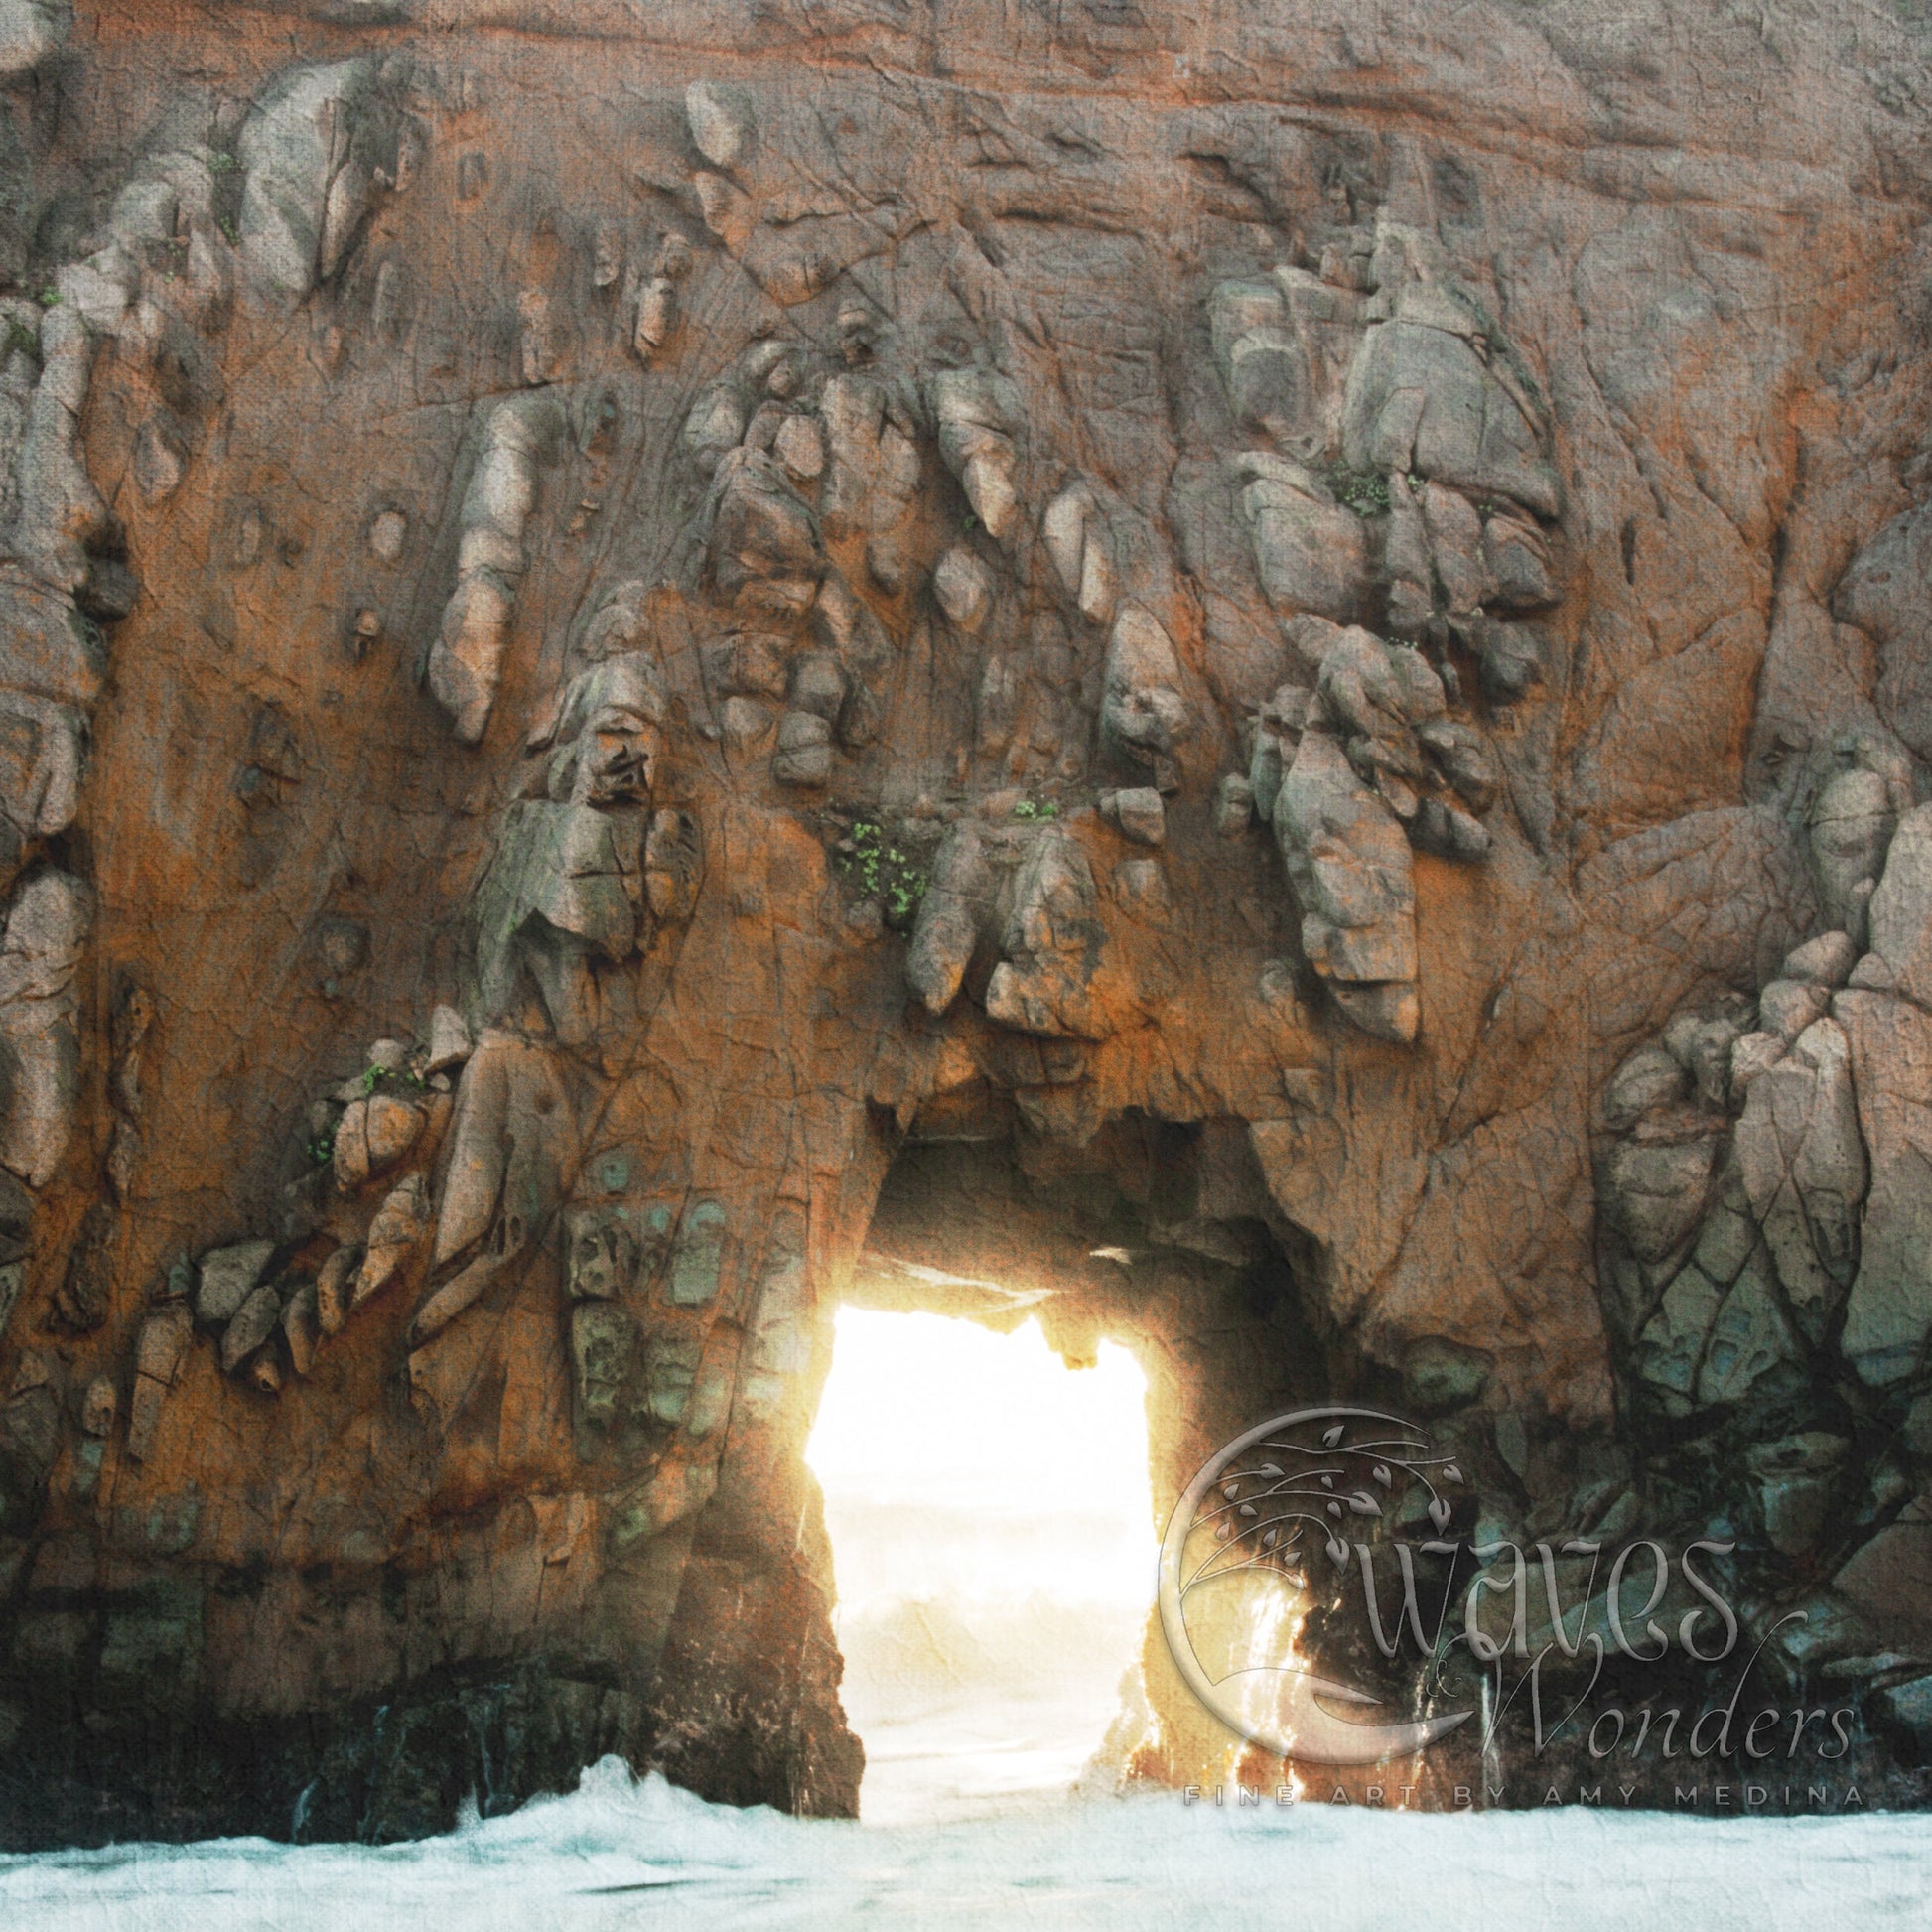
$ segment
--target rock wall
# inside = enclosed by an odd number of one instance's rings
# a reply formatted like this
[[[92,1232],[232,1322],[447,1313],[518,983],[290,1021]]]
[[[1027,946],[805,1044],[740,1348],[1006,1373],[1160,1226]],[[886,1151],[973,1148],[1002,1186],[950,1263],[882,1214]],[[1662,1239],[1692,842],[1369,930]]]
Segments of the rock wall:
[[[1915,1529],[1932,1463],[1925,1164],[1932,1145],[1932,453],[1927,39],[1912,10],[1587,4],[744,8],[530,0],[3,0],[0,245],[0,1840],[215,1832],[393,1837],[559,1785],[610,1748],[723,1798],[849,1813],[863,1760],[838,1708],[829,1552],[801,1456],[842,1294],[1003,1317],[987,1279],[1034,1288],[1070,1358],[1117,1334],[1149,1365],[1161,1508],[1218,1441],[1290,1397],[1378,1397],[1432,1416],[1516,1534],[1737,1531],[1736,1587],[1769,1630],[1793,1602],[1817,1612],[1775,1668],[1856,1685],[1873,1763],[1911,1764],[1932,1643]],[[1178,1780],[1220,1747],[1150,1652],[1154,1763]]]

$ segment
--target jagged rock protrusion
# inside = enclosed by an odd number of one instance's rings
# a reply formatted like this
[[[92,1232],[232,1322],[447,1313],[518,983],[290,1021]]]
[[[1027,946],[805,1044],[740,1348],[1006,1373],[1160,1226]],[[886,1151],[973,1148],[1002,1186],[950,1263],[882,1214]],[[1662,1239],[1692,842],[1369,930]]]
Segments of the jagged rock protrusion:
[[[478,744],[486,728],[500,680],[517,587],[526,568],[525,527],[535,499],[538,474],[561,428],[560,412],[553,396],[542,391],[496,404],[487,417],[476,466],[463,500],[456,587],[443,613],[439,635],[428,657],[427,674],[432,693],[450,716],[461,743]]]
[[[375,56],[360,56],[324,66],[295,68],[283,75],[259,98],[240,134],[236,149],[245,174],[239,220],[239,249],[252,285],[265,296],[293,305],[341,271],[371,213],[384,197],[408,185],[419,134],[396,100],[400,76]]]
[[[1150,775],[1158,790],[1176,790],[1180,777],[1173,751],[1192,732],[1195,716],[1182,688],[1180,666],[1171,638],[1158,619],[1141,605],[1123,605],[1112,628],[1104,667],[1100,720],[1101,752],[1124,768]]]

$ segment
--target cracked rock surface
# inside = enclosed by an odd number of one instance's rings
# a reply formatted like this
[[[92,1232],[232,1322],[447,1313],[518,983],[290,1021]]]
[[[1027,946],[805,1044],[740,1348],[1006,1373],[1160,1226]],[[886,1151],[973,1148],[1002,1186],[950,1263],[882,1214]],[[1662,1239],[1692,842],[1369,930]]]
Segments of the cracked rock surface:
[[[1012,8],[549,0],[0,0],[0,1844],[227,1832],[397,1838],[560,1786],[611,1749],[720,1798],[850,1815],[863,1761],[839,1705],[831,1557],[803,1453],[842,1297],[991,1314],[985,1283],[1026,1283],[1069,1360],[1118,1336],[1148,1368],[1157,1508],[1238,1428],[1301,1402],[1362,1401],[1429,1418],[1512,1537],[1730,1535],[1747,1617],[1815,1607],[1810,1644],[1774,1654],[1795,1695],[1852,1684],[1872,1788],[1916,1798],[1932,1632],[1901,1551],[1932,1505],[1932,150],[1925,24],[1849,0],[1728,12],[1687,0]],[[1143,1766],[1184,1784],[1219,1748],[1154,1640]]]

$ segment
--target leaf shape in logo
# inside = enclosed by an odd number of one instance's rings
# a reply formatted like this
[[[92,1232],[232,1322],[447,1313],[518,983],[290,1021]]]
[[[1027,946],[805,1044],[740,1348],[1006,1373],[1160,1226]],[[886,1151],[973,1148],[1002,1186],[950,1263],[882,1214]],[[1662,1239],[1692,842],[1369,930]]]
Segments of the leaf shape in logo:
[[[1458,1465],[1452,1462],[1445,1465],[1442,1472],[1445,1479],[1453,1482],[1460,1482],[1463,1478]]]
[[[1332,1475],[1325,1474],[1320,1477],[1321,1484],[1324,1488],[1332,1490],[1333,1486],[1333,1479]]]
[[[1356,1514],[1379,1516],[1381,1512],[1380,1506],[1367,1491],[1358,1490],[1349,1497],[1350,1506]]]
[[[1341,1503],[1331,1500],[1326,1505],[1327,1511],[1332,1517],[1339,1518],[1342,1513]]]
[[[1252,1519],[1256,1517],[1258,1512],[1255,1506],[1249,1503],[1241,1503],[1239,1507],[1239,1513],[1244,1517]]]
[[[1344,1425],[1336,1424],[1323,1433],[1321,1440],[1323,1447],[1331,1449],[1339,1443],[1344,1433]]]
[[[1225,1497],[1232,1500],[1238,1496],[1238,1483],[1230,1481],[1223,1485],[1223,1493]]]
[[[1265,1548],[1273,1549],[1279,1540],[1279,1531],[1272,1527],[1263,1532],[1262,1541]]]
[[[1261,1465],[1257,1473],[1262,1476],[1272,1478],[1279,1478],[1284,1472],[1280,1466],[1272,1462],[1268,1462]]]
[[[1374,1480],[1386,1489],[1392,1486],[1392,1474],[1386,1465],[1377,1463],[1371,1471]]]
[[[1447,1528],[1451,1514],[1450,1506],[1445,1499],[1438,1497],[1432,1499],[1428,1507],[1428,1513],[1439,1533]]]
[[[1346,1569],[1348,1557],[1348,1547],[1337,1537],[1332,1536],[1327,1540],[1326,1547],[1327,1553],[1337,1568]]]

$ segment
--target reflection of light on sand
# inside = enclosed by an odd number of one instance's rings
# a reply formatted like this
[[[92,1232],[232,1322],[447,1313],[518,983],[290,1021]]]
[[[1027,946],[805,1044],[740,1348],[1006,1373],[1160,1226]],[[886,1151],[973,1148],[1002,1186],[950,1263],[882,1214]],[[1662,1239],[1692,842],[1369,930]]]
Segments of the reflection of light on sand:
[[[845,1708],[869,1754],[862,1806],[870,1823],[965,1816],[1065,1791],[1114,1717],[1121,1675],[1137,1657],[1155,1567],[1143,1377],[1127,1350],[1103,1343],[1096,1368],[1068,1371],[1033,1322],[1005,1336],[961,1320],[844,1309],[838,1315],[833,1363],[807,1457],[823,1486],[840,1597],[838,1632],[847,1663]]]

